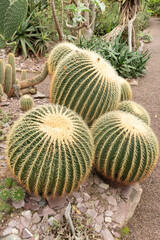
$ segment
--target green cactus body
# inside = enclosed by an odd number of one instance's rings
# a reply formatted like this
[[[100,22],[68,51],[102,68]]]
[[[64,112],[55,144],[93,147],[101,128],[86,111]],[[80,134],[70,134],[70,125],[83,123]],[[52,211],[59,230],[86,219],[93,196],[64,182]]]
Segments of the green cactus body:
[[[8,97],[10,92],[11,91],[12,85],[12,68],[10,64],[7,64],[5,70],[5,74],[4,87],[4,91],[7,95]]]
[[[62,196],[65,194],[69,194],[80,186],[90,172],[93,162],[93,140],[89,129],[85,122],[73,111],[62,106],[49,104],[37,106],[21,117],[12,128],[8,137],[7,148],[8,163],[12,172],[16,176],[18,181],[25,186],[26,189],[36,195],[43,195],[43,197],[50,196],[54,197],[57,196]]]
[[[120,111],[114,111],[105,114],[95,121],[92,127],[92,133],[94,138],[95,150],[95,162],[94,164],[97,171],[105,177],[114,181],[125,184],[129,184],[141,181],[147,177],[157,163],[159,151],[159,148],[157,139],[151,128],[145,123],[133,115],[129,113]]]
[[[126,80],[121,77],[118,76],[117,79],[120,83],[121,85],[121,101],[128,100],[132,100],[132,90],[130,85]]]
[[[86,122],[90,125],[94,120],[107,111],[111,111],[117,108],[120,101],[120,85],[116,79],[117,74],[113,67],[108,63],[99,55],[93,52],[85,50],[80,50],[70,54],[57,66],[56,71],[51,80],[50,91],[50,103],[56,103],[66,106],[80,114]]]
[[[0,102],[8,100],[7,99],[7,95],[3,92],[3,88],[1,84],[0,85]]]
[[[12,67],[12,85],[16,84],[16,72],[15,59],[14,55],[11,53],[9,53],[8,58],[8,65],[9,63]]]
[[[1,0],[0,3],[0,34],[4,35],[4,30],[5,18],[6,12],[8,8],[10,5],[10,0]]]
[[[150,119],[149,115],[145,109],[139,104],[133,101],[122,101],[124,102],[120,102],[118,109],[118,110],[130,113],[134,115],[139,118],[147,124],[150,125]]]
[[[4,60],[0,59],[0,84],[3,85],[4,83],[4,66],[3,61]]]
[[[26,70],[24,70],[21,72],[21,76],[20,81],[26,80],[27,75]]]
[[[58,44],[53,48],[53,49],[50,54],[48,61],[48,66],[49,72],[51,75],[55,72],[57,64],[61,61],[60,60],[64,59],[64,57],[73,51],[74,51],[78,50],[78,46],[77,48],[74,44],[67,42],[63,42]]]
[[[25,95],[23,95],[20,99],[20,106],[23,112],[24,111],[28,111],[29,110],[33,107],[34,103],[34,102],[31,96],[27,94]]]

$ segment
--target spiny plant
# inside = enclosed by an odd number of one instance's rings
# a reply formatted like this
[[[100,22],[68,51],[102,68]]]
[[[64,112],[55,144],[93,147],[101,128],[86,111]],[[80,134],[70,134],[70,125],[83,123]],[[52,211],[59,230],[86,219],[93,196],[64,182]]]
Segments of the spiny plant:
[[[125,184],[129,184],[141,181],[147,177],[151,172],[156,164],[158,159],[159,150],[158,141],[155,135],[150,127],[145,123],[133,115],[129,113],[120,111],[114,111],[105,114],[95,121],[92,127],[92,133],[94,138],[95,150],[95,160],[94,165],[97,171],[105,177],[114,181]]]
[[[143,107],[139,104],[133,101],[122,101],[124,102],[120,102],[118,109],[118,110],[130,113],[134,115],[139,118],[147,124],[150,125],[150,117],[148,113],[147,112],[144,107]]]
[[[48,68],[49,72],[51,75],[55,72],[56,68],[56,67],[60,61],[61,60],[66,56],[73,51],[74,51],[78,50],[78,46],[77,48],[74,44],[67,42],[64,42],[57,44],[53,49],[50,54],[49,56],[48,63]]]
[[[14,55],[11,53],[9,53],[8,58],[8,64],[10,64],[12,68],[12,85],[15,84],[16,84],[16,72],[15,59]]]
[[[10,193],[9,189],[2,189],[0,192],[0,199],[3,201],[7,201],[10,197]]]
[[[20,81],[26,80],[27,75],[26,70],[22,70],[21,75]]]
[[[31,109],[33,107],[34,103],[34,102],[31,96],[26,94],[27,95],[23,95],[20,99],[20,106],[22,110],[23,111],[27,111]]]
[[[0,83],[0,102],[7,100],[7,95],[4,93],[2,85]]]
[[[120,94],[121,96],[120,85],[116,78],[117,74],[111,65],[107,62],[99,55],[93,52],[85,50],[78,50],[75,52],[71,53],[62,60],[58,65],[54,74],[51,79],[50,92],[50,102],[59,104],[67,107],[75,111],[90,125],[96,119],[101,115],[107,111],[111,111],[116,109],[120,101]]]
[[[4,60],[0,59],[0,85],[3,85],[4,83],[4,66],[3,61]]]
[[[12,188],[11,193],[11,199],[16,202],[23,200],[25,196],[25,192],[23,188],[17,186],[17,187]]]
[[[47,104],[45,105],[37,106],[22,116],[11,129],[8,137],[7,146],[7,150],[8,164],[12,172],[19,182],[24,185],[27,191],[36,195],[43,195],[43,197],[52,196],[53,198],[57,195],[63,196],[65,194],[70,194],[73,190],[77,189],[87,176],[91,169],[93,161],[93,140],[89,129],[85,122],[75,112],[60,105]]]
[[[123,78],[118,76],[117,79],[120,83],[121,87],[121,101],[128,100],[132,100],[132,90],[130,84]]]
[[[9,96],[12,86],[12,68],[10,64],[7,64],[5,70],[5,75],[4,88],[4,92],[5,92],[7,96]]]

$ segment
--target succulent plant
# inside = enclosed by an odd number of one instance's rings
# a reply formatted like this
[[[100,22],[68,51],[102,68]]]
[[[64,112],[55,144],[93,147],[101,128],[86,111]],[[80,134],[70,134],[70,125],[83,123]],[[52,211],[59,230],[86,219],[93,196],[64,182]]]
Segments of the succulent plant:
[[[6,177],[4,182],[5,182],[6,187],[9,188],[12,186],[13,180],[11,177]]]
[[[20,106],[22,110],[23,111],[27,111],[31,109],[33,107],[34,103],[34,102],[31,96],[26,94],[27,95],[23,95],[20,99]]]
[[[26,76],[27,76],[26,70],[22,70],[21,75],[20,81],[21,79],[21,81],[26,80]]]
[[[3,92],[3,88],[1,84],[0,85],[0,102],[7,100],[7,95]]]
[[[97,171],[105,177],[112,180],[120,183],[129,184],[141,181],[147,177],[153,169],[156,164],[158,159],[159,149],[158,142],[156,137],[151,128],[144,122],[133,115],[129,113],[120,111],[114,111],[105,114],[95,121],[92,127],[92,133],[94,138],[95,150],[95,160],[94,164]]]
[[[49,56],[48,63],[48,69],[50,74],[52,75],[55,71],[57,65],[60,61],[60,60],[64,59],[64,57],[73,51],[74,51],[78,50],[78,46],[77,48],[74,44],[67,42],[64,42],[57,44],[53,49],[50,54]]]
[[[4,189],[0,191],[0,199],[3,201],[5,201],[9,199],[10,197],[10,190],[8,189]]]
[[[10,212],[11,208],[10,204],[5,202],[5,207],[3,211],[6,213]]]
[[[9,96],[12,86],[12,68],[10,64],[7,64],[5,70],[5,74],[4,89],[4,94],[5,92],[7,96]]]
[[[44,198],[49,195],[53,197],[57,195],[63,196],[65,194],[69,194],[80,186],[90,172],[93,162],[93,140],[89,129],[85,122],[81,118],[80,116],[73,111],[62,106],[50,104],[38,106],[29,111],[20,118],[11,129],[8,137],[7,148],[8,164],[12,172],[20,183],[25,186],[26,190],[36,195],[43,195]]]
[[[76,50],[78,51],[69,54],[64,60],[59,63],[53,76],[52,76],[50,88],[50,102],[62,105],[67,107],[75,111],[91,126],[92,122],[105,112],[114,110],[117,108],[120,101],[120,94],[121,96],[120,86],[119,82],[116,80],[117,74],[113,67],[100,56],[96,53],[86,50]]]
[[[13,54],[11,53],[9,53],[8,56],[8,64],[10,64],[12,68],[12,85],[15,84],[16,84],[16,71],[15,62],[15,58]]]
[[[4,60],[0,59],[0,85],[3,85],[4,83],[4,66],[3,61]]]
[[[117,79],[120,83],[121,85],[121,101],[128,100],[132,100],[132,90],[130,84],[123,78],[118,76]]]
[[[4,211],[5,209],[6,204],[5,201],[0,200],[0,212]]]
[[[25,196],[25,192],[23,188],[21,187],[17,187],[19,186],[12,188],[11,191],[11,199],[16,202],[23,200]]]
[[[118,109],[118,110],[131,113],[132,114],[139,118],[147,124],[150,125],[150,119],[149,115],[145,109],[144,107],[143,107],[139,104],[133,101],[124,101],[120,102]]]

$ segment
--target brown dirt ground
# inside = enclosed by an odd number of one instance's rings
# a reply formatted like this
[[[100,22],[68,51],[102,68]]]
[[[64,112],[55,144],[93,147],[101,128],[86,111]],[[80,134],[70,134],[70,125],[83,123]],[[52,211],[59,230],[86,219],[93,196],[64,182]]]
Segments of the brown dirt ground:
[[[148,63],[147,70],[147,75],[139,81],[139,86],[132,88],[133,92],[134,100],[142,105],[146,108],[150,115],[151,119],[151,126],[160,141],[160,83],[159,85],[160,77],[160,19],[156,18],[151,18],[149,28],[145,31],[149,31],[153,37],[153,41],[146,46],[149,50],[151,54],[151,58]],[[160,240],[160,160],[155,169],[149,178],[145,182],[141,184],[143,191],[142,197],[133,217],[129,223],[128,226],[131,232],[128,240]]]

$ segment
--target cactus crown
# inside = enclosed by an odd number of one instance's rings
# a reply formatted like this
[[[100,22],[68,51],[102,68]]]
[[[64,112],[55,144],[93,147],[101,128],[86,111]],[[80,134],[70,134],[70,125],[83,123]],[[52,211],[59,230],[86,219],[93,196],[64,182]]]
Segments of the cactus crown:
[[[117,74],[111,65],[104,60],[101,56],[96,53],[86,50],[78,50],[78,51],[71,53],[62,61],[57,65],[56,71],[51,80],[50,91],[50,102],[66,106],[80,114],[85,120],[89,125],[104,112],[113,110],[117,108],[120,100],[120,85],[116,79]]]
[[[124,102],[120,102],[118,109],[118,110],[131,113],[132,114],[139,118],[147,124],[150,125],[150,119],[149,115],[145,109],[139,104],[133,101],[122,101]]]
[[[67,42],[63,42],[58,44],[53,48],[53,49],[50,54],[49,56],[48,63],[49,72],[51,75],[55,72],[56,68],[56,67],[60,61],[61,60],[67,55],[73,51],[74,51],[78,50],[78,46],[77,48],[74,44]]]
[[[92,131],[94,139],[95,147],[95,167],[100,173],[106,177],[121,183],[127,184],[132,183],[143,180],[152,170],[156,163],[158,159],[159,148],[157,139],[152,130],[149,126],[139,119],[133,115],[129,113],[120,111],[113,111],[105,114],[97,120],[95,122],[92,127]]]
[[[32,192],[36,195],[42,195],[45,197],[48,195],[54,196],[68,194],[79,187],[80,183],[84,180],[90,171],[93,161],[93,142],[90,131],[84,121],[73,111],[61,106],[47,104],[45,105],[34,108],[20,118],[12,128],[8,137],[8,148],[7,146],[8,163],[12,171],[17,178],[19,182],[23,184],[29,192]]]

